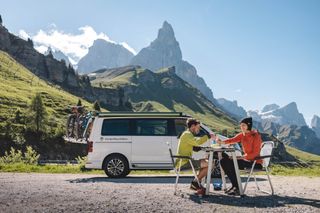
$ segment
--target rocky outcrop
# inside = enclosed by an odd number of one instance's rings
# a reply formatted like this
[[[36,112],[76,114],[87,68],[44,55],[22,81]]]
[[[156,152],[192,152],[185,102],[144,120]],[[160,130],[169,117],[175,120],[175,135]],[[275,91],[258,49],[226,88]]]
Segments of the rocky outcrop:
[[[284,125],[280,127],[278,135],[278,139],[285,143],[286,144],[304,151],[320,155],[320,139],[318,138],[313,130],[307,126],[285,125]]]
[[[218,99],[217,100],[218,103],[222,108],[223,109],[234,117],[238,120],[239,120],[247,116],[247,112],[245,111],[243,107],[239,106],[236,100],[232,101],[226,100],[228,99],[220,98]]]
[[[182,53],[178,41],[176,40],[172,26],[167,22],[165,21],[161,29],[159,29],[158,35],[156,39],[147,47],[142,49],[137,55],[133,57],[130,64],[135,65],[139,65],[150,70],[155,71],[165,67],[175,66],[177,75],[197,89],[209,100],[216,103],[211,90],[206,84],[202,77],[198,76],[196,68],[188,62],[182,59]]]
[[[49,55],[50,53],[53,57],[54,58],[58,60],[59,61],[64,61],[67,66],[71,65],[71,63],[69,59],[64,53],[59,50],[53,50],[50,46],[44,54],[45,55]]]
[[[35,74],[40,77],[49,81],[68,88],[79,87],[80,79],[72,68],[68,68],[63,62],[54,59],[52,55],[48,55],[46,56],[40,53],[33,48],[33,44],[31,40],[26,41],[8,32],[8,30],[2,26],[0,26],[0,49],[8,53],[16,59],[20,63]]]
[[[131,110],[130,105],[128,103],[128,99],[121,91],[108,89],[92,88],[90,82],[89,77],[84,75],[82,76],[77,74],[71,65],[66,66],[66,63],[55,59],[52,54],[44,55],[34,49],[32,40],[28,39],[27,41],[20,38],[10,33],[4,26],[0,25],[0,50],[6,52],[14,58],[18,62],[24,66],[34,74],[48,82],[58,85],[65,90],[75,95],[91,101],[99,100],[102,107],[109,107],[115,110]]]

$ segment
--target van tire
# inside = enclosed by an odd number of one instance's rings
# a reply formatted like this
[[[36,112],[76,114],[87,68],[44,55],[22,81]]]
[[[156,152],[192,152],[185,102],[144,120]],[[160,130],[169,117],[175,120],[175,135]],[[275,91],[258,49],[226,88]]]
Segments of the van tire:
[[[103,168],[107,176],[111,178],[123,178],[127,176],[130,172],[128,160],[122,155],[118,154],[114,154],[109,156],[104,160],[103,167]]]

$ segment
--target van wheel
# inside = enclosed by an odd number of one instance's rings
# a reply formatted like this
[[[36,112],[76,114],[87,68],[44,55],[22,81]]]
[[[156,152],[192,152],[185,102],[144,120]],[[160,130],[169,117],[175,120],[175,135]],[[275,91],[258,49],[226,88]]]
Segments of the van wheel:
[[[127,160],[124,156],[120,155],[112,155],[108,157],[107,157],[104,164],[104,170],[107,176],[111,178],[120,178],[125,177],[129,174],[130,170],[129,169],[129,165]]]

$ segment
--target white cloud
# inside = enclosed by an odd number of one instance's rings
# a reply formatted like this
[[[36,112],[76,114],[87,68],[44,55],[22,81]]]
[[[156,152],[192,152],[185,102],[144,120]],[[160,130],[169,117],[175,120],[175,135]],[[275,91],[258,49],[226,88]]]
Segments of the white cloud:
[[[125,42],[121,42],[120,44],[125,48],[135,55],[137,54],[137,52]]]
[[[240,89],[236,89],[235,92],[240,93],[241,93],[242,90]]]
[[[29,36],[28,33],[23,30],[19,30],[18,36],[23,39],[26,40],[29,38],[31,37]]]
[[[83,56],[87,54],[89,47],[93,45],[94,40],[99,39],[103,39],[109,42],[113,43],[117,43],[109,38],[106,34],[102,33],[98,33],[90,26],[86,26],[78,28],[79,33],[74,34],[70,33],[66,33],[60,30],[58,30],[55,24],[51,24],[51,29],[45,31],[40,29],[34,36],[30,36],[23,30],[19,30],[19,36],[25,39],[31,37],[34,43],[35,47],[39,52],[44,53],[49,46],[54,50],[59,50],[69,57],[72,64],[76,64]],[[126,43],[121,41],[120,45],[127,49],[134,54],[136,54],[135,50]]]

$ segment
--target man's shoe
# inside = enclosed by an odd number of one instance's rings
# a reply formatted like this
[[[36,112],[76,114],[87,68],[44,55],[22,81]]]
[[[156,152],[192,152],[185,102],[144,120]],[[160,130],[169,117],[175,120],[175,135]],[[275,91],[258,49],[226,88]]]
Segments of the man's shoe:
[[[236,187],[232,186],[229,188],[225,189],[225,193],[227,194],[235,189],[235,188]]]
[[[240,196],[240,193],[238,188],[235,188],[226,194],[234,196]]]
[[[200,186],[199,183],[195,180],[194,180],[191,182],[190,189],[195,190],[200,189],[198,188],[203,188],[200,183]]]

